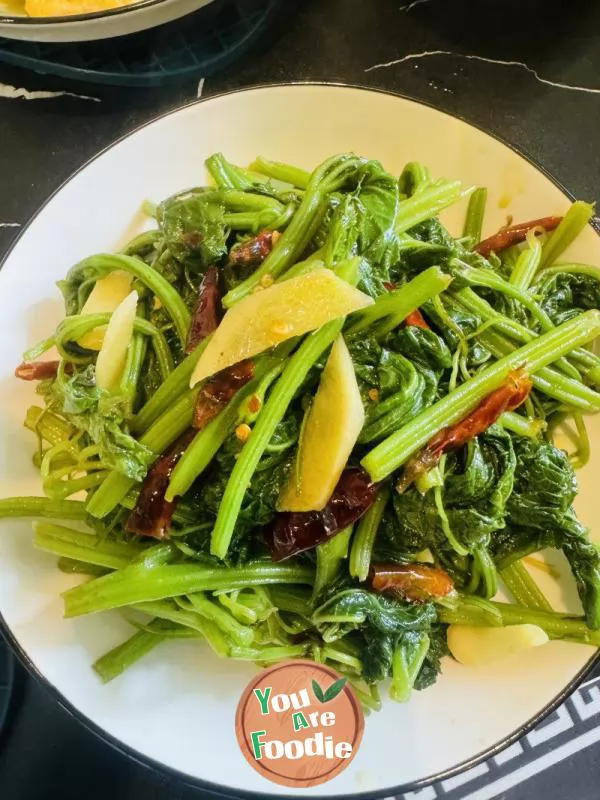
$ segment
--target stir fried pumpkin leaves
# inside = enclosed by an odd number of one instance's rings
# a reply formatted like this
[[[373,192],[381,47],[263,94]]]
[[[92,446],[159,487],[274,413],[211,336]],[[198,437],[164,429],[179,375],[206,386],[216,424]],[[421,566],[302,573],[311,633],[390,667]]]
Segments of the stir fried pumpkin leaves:
[[[589,541],[586,530],[576,518],[572,505],[577,492],[577,483],[574,472],[565,453],[547,442],[538,442],[528,439],[516,439],[514,444],[517,463],[514,487],[506,506],[507,527],[494,538],[493,553],[497,566],[503,567],[524,556],[547,547],[562,549],[570,564],[577,583],[588,625],[593,628],[600,628],[600,553],[594,544]]]
[[[329,223],[329,227],[324,244],[324,261],[330,267],[339,262],[350,258],[356,251],[359,235],[364,214],[364,208],[356,196],[354,194],[344,196],[333,211]]]
[[[462,450],[447,456],[443,490],[443,506],[447,522],[455,538],[469,551],[488,547],[494,536],[506,526],[506,505],[512,491],[516,461],[511,438],[500,426],[494,425],[484,434],[471,441]],[[464,581],[464,575],[456,574],[460,562],[451,557],[446,530],[432,490],[423,495],[414,486],[402,494],[394,493],[392,502],[394,514],[387,513],[379,532],[376,547],[376,558],[402,561],[427,548],[450,558],[450,563],[444,558],[444,566],[449,570],[460,587]]]
[[[420,690],[426,688],[435,683],[441,670],[441,658],[449,652],[446,643],[445,626],[435,624],[429,632],[421,631],[412,631],[403,633],[397,640],[392,657],[392,661],[390,694],[396,701],[403,702],[409,700],[412,689]]]
[[[434,623],[429,631],[429,647],[426,655],[421,667],[415,679],[414,688],[418,690],[422,690],[427,688],[435,683],[441,671],[441,659],[449,654],[446,633],[447,626],[441,623]]]
[[[89,366],[75,371],[70,377],[61,372],[45,390],[48,407],[68,417],[70,423],[87,434],[98,447],[100,460],[106,468],[114,469],[126,476],[137,481],[143,480],[149,465],[155,457],[151,451],[128,433],[124,421],[125,408],[122,398],[111,396],[96,386],[94,366]]]
[[[392,277],[394,268],[398,263],[401,257],[401,250],[399,238],[392,229],[377,237],[365,251],[358,288],[370,296],[376,298],[387,291],[387,287],[394,282]]]
[[[578,592],[582,602],[588,626],[593,629],[600,629],[600,554],[596,545],[589,540],[586,532],[583,528],[580,536],[563,540],[562,549],[569,563],[577,584]]]
[[[276,464],[255,474],[251,486],[246,493],[240,514],[237,527],[228,552],[227,563],[240,564],[254,558],[265,556],[268,550],[259,526],[269,526],[275,515],[278,496],[287,478],[291,464],[288,460],[281,460]],[[191,487],[188,505],[194,517],[194,523],[201,530],[198,536],[192,535],[188,537],[201,552],[208,552],[210,541],[206,534],[214,525],[230,471],[225,471],[223,466],[227,461],[227,457],[221,457],[207,476],[202,478],[200,487]],[[227,441],[224,447],[230,454],[234,449]],[[230,462],[232,468],[233,458]]]
[[[453,307],[446,307],[442,310],[429,301],[424,307],[426,314],[430,318],[448,346],[453,353],[459,346],[466,355],[466,363],[468,367],[477,367],[487,362],[491,356],[489,350],[482,345],[472,336],[481,324],[480,317]]]
[[[420,223],[408,231],[409,240],[395,235],[395,240],[388,239],[388,250],[386,254],[389,265],[389,280],[400,285],[431,266],[438,266],[446,270],[446,265],[452,257],[457,254],[457,245],[442,224],[435,217]]]
[[[165,244],[175,259],[190,266],[195,270],[201,272],[222,258],[227,252],[227,244],[228,230],[225,224],[225,210],[218,191],[196,191],[172,197],[160,204],[157,209],[157,220],[163,234]]]
[[[480,187],[468,209],[463,238],[453,238],[435,215],[466,190],[456,181],[436,181],[424,166],[412,161],[397,178],[375,161],[348,154],[332,156],[312,171],[260,158],[249,168],[237,166],[217,152],[206,161],[215,185],[181,191],[151,210],[158,227],[140,234],[118,254],[100,254],[80,261],[60,283],[68,316],[79,315],[99,279],[124,270],[138,295],[137,323],[115,395],[97,389],[94,373],[95,351],[81,347],[86,320],[68,320],[26,356],[16,375],[39,383],[47,408],[31,408],[25,425],[39,437],[38,463],[47,498],[11,498],[0,503],[0,515],[37,515],[87,521],[96,537],[55,525],[35,543],[61,556],[62,567],[96,575],[99,567],[113,572],[67,592],[66,609],[69,616],[120,606],[146,607],[159,616],[102,659],[105,674],[118,675],[165,637],[203,634],[220,655],[263,663],[299,656],[334,665],[360,684],[391,678],[390,693],[399,702],[435,681],[447,651],[446,620],[457,624],[537,622],[552,634],[598,643],[600,625],[600,553],[572,511],[577,488],[569,457],[540,436],[571,413],[580,445],[571,460],[581,465],[590,451],[580,414],[598,411],[598,360],[584,349],[600,329],[598,270],[586,264],[551,266],[593,213],[589,204],[576,203],[540,252],[524,240],[533,223],[519,223],[481,243],[486,189]],[[186,417],[176,414],[194,403],[188,384],[195,350],[215,329],[224,311],[254,292],[268,292],[272,283],[306,273],[319,261],[374,298],[394,292],[373,310],[330,322],[311,332],[282,346],[267,370],[250,394],[248,364],[235,367],[245,374],[186,432]],[[299,438],[335,337],[342,331],[354,365],[339,380],[340,392],[359,389],[366,416],[360,434],[326,445],[339,457],[329,477],[320,462],[314,465],[316,479],[336,476],[336,489],[321,509],[298,483],[308,511],[277,511],[295,458],[311,471]],[[546,546],[561,549],[571,565],[588,623],[542,610],[548,603],[521,564],[502,574],[516,604],[486,604],[496,591],[497,571]],[[30,364],[55,343],[63,361]],[[143,536],[165,536],[170,540],[139,554]],[[376,686],[357,689],[369,707],[376,706]],[[205,400],[213,396],[220,375],[197,389]],[[63,499],[82,490],[88,492],[86,504]],[[98,287],[97,298],[110,295],[111,281]],[[272,333],[285,335],[285,312]],[[152,452],[130,434],[130,428],[158,452]],[[328,297],[314,300],[328,310]]]
[[[359,180],[358,198],[365,212],[361,221],[360,242],[362,251],[366,250],[376,239],[392,231],[398,210],[399,202],[399,188],[397,179],[389,173],[385,171],[378,161],[369,161],[364,167]]]
[[[410,230],[409,235],[397,233],[395,225],[401,202],[399,182],[376,162],[368,162],[364,169],[364,178],[357,193],[365,211],[359,239],[360,251],[368,265],[363,272],[360,286],[362,290],[375,297],[386,291],[389,283],[400,285],[421,271],[432,265],[440,265],[451,253],[452,240],[449,235],[437,221],[431,221],[437,235],[430,236],[429,222],[423,223]]]
[[[424,408],[431,404],[435,395],[436,384],[427,373],[419,370],[407,359],[397,353],[382,348],[379,367],[379,399],[375,402],[368,403],[365,424],[359,438],[360,443],[374,442],[383,438],[411,419]]]
[[[393,232],[393,224],[397,213],[399,193],[396,179],[384,170],[378,162],[370,161],[364,165],[359,176],[357,189],[349,194],[338,196],[330,206],[316,240],[317,246],[324,246],[324,262],[329,266],[357,254],[363,255],[366,260],[362,266],[360,288],[372,296],[377,296],[385,290],[384,283],[388,278],[389,267],[397,258],[394,246],[397,238]],[[379,275],[374,274],[371,258],[375,262],[387,260]]]
[[[517,525],[539,530],[545,529],[560,533],[566,530],[572,533],[579,533],[580,527],[572,510],[572,504],[577,492],[577,480],[565,452],[547,442],[539,442],[528,439],[515,439],[514,445],[518,466],[515,478],[514,492],[509,501],[507,509],[509,522],[512,526]]]
[[[443,370],[451,366],[451,357],[448,349],[441,338],[431,331],[414,327],[402,329],[386,338],[383,345],[373,337],[358,337],[350,342],[350,349],[366,412],[365,424],[359,438],[359,443],[368,443],[381,439],[411,419],[434,402],[437,397],[438,383]]]
[[[323,203],[318,216],[320,220],[312,240],[308,245],[304,255],[307,256],[314,251],[326,246],[328,238],[333,235],[331,232],[338,209],[345,197],[337,192],[333,192]]]
[[[442,337],[432,331],[417,326],[411,325],[396,330],[388,341],[393,343],[393,348],[424,370],[429,370],[437,376],[452,366],[452,357],[450,351]]]
[[[597,278],[584,274],[560,272],[553,272],[546,276],[542,275],[534,290],[540,306],[556,325],[577,316],[584,311],[600,307],[600,282]]]
[[[441,246],[452,252],[456,247],[456,243],[447,230],[442,224],[437,217],[433,217],[425,220],[414,227],[410,229],[410,234],[417,240]]]
[[[444,495],[445,501],[451,507],[464,510],[473,502],[476,507],[476,519],[480,520],[480,529],[489,528],[490,533],[503,527],[507,504],[513,490],[516,461],[512,439],[499,425],[493,425],[484,434],[469,442],[463,455],[465,467],[460,470],[459,459],[456,459],[446,482]]]
[[[339,583],[329,589],[328,598],[313,614],[313,622],[326,642],[334,641],[349,634],[358,651],[363,668],[362,677],[368,682],[376,682],[390,676],[394,649],[399,639],[405,634],[412,632],[428,632],[436,619],[436,611],[432,603],[415,604],[376,594],[360,587],[345,587]]]

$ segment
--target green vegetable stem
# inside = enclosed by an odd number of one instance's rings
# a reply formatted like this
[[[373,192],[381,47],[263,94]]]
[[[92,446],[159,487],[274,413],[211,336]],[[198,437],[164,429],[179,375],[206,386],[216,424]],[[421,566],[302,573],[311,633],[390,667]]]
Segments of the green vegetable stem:
[[[515,561],[501,571],[500,575],[504,583],[516,602],[521,605],[531,609],[536,609],[549,612],[553,611],[552,607],[542,592],[539,588],[522,561]]]
[[[583,230],[590,220],[594,213],[594,205],[580,201],[576,201],[571,206],[558,227],[551,233],[543,247],[540,266],[542,269],[553,264],[556,260]]]
[[[440,430],[459,421],[484,397],[503,383],[510,371],[524,365],[531,374],[535,374],[538,370],[577,347],[593,340],[600,332],[600,311],[589,311],[546,333],[487,367],[422,413],[398,431],[392,434],[367,454],[361,462],[374,481],[380,481],[404,464],[413,453],[423,446]]]
[[[251,291],[266,274],[276,278],[294,264],[307,244],[304,235],[321,208],[324,197],[344,184],[357,170],[363,164],[362,160],[352,155],[340,155],[328,159],[312,173],[308,186],[301,202],[291,222],[263,263],[251,276],[229,292],[222,301],[227,309]]]
[[[401,638],[395,648],[392,661],[392,680],[390,692],[392,698],[398,702],[405,702],[409,700],[414,684],[426,658],[430,645],[430,637],[425,633],[409,634]]]
[[[173,402],[182,396],[189,387],[190,380],[198,359],[211,339],[207,338],[189,355],[177,366],[161,384],[156,391],[134,417],[131,422],[131,428],[134,433],[143,433],[164,413]]]
[[[400,288],[379,297],[373,305],[355,314],[346,331],[347,335],[353,336],[383,319],[375,331],[379,337],[383,336],[400,325],[410,312],[416,310],[427,301],[447,288],[453,279],[436,267],[431,267]]]
[[[285,345],[279,349],[279,356],[267,357],[260,360],[256,368],[253,380],[235,395],[224,410],[199,432],[186,450],[173,471],[166,495],[168,501],[185,494],[195,480],[208,466],[237,422],[242,405],[250,397],[262,386],[264,389],[264,379],[268,379],[269,383],[277,378],[283,368],[285,360],[290,350],[290,346]]]
[[[138,544],[112,541],[87,533],[70,529],[61,525],[42,523],[38,523],[35,528],[34,542],[37,547],[48,552],[82,562],[110,569],[120,569],[126,567],[132,560],[143,552],[144,546]]]
[[[352,532],[352,526],[351,526],[340,531],[328,540],[318,546],[316,550],[317,560],[317,564],[313,589],[313,596],[315,600],[326,587],[332,583],[341,570],[343,561],[347,558],[349,542]]]
[[[588,628],[582,618],[506,603],[491,601],[480,601],[488,606],[472,606],[470,600],[462,596],[457,602],[450,607],[444,606],[440,607],[439,614],[440,619],[447,624],[459,624],[477,626],[502,626],[524,624],[533,624],[543,629],[551,639],[562,639],[600,646],[600,634]]]
[[[395,232],[399,234],[407,231],[422,222],[438,215],[442,210],[458,201],[464,194],[461,183],[457,181],[447,181],[443,180],[432,184],[400,203],[399,210],[395,222]]]
[[[481,241],[483,223],[484,219],[487,200],[487,188],[480,187],[474,190],[469,199],[468,207],[463,230],[463,237],[467,238],[472,246]]]
[[[87,511],[84,502],[72,500],[51,499],[44,497],[12,497],[5,499],[0,499],[0,518],[14,518],[21,517],[44,518],[72,520],[85,520]]]
[[[312,584],[313,571],[306,567],[265,563],[257,563],[238,567],[212,567],[196,564],[165,565],[149,569],[142,564],[129,566],[66,591],[63,595],[65,606],[65,616],[72,617],[133,604],[145,603],[193,593],[225,589],[230,590],[252,586],[286,583]]]
[[[302,189],[308,189],[311,178],[311,174],[297,167],[279,162],[274,162],[259,156],[250,166],[251,169],[270,178],[287,183]]]
[[[161,642],[165,641],[168,637],[160,634],[159,630],[139,630],[127,640],[110,651],[96,661],[93,665],[94,670],[105,684],[116,678],[138,661],[157,647]]]
[[[367,579],[370,567],[375,538],[386,506],[390,496],[389,488],[383,487],[379,493],[374,503],[362,518],[359,523],[353,538],[350,554],[349,567],[350,575],[362,582]]]
[[[533,281],[541,263],[542,251],[542,246],[539,237],[534,235],[528,235],[528,246],[519,256],[510,276],[510,282],[519,289],[524,291],[528,290]]]

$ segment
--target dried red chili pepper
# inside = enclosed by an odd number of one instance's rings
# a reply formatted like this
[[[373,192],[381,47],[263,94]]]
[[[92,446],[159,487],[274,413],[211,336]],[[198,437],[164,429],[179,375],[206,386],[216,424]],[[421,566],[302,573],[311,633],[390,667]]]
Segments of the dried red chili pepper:
[[[407,317],[405,318],[404,323],[406,326],[410,326],[419,327],[426,330],[430,330],[430,327],[422,315],[418,308],[413,311],[409,313]]]
[[[193,428],[202,429],[216,416],[243,386],[251,380],[254,374],[254,365],[252,361],[246,360],[232,366],[218,373],[207,382],[200,390],[197,397],[194,411]]]
[[[261,264],[270,253],[281,235],[278,231],[264,230],[253,238],[234,246],[230,251],[229,258],[231,264],[243,266],[257,266]]]
[[[47,361],[25,362],[21,363],[15,370],[16,377],[26,381],[42,380],[56,377],[61,362],[57,360],[55,361]]]
[[[285,512],[278,514],[270,534],[269,542],[273,560],[280,561],[312,548],[327,540],[361,517],[375,501],[379,488],[377,484],[372,483],[367,473],[362,468],[348,468],[343,472],[329,501],[323,510],[304,512]]]
[[[370,578],[372,587],[376,592],[392,594],[401,599],[416,603],[421,603],[436,598],[444,597],[454,592],[454,585],[450,576],[442,568],[418,562],[403,565],[391,564],[378,564],[371,567]]]
[[[200,284],[197,302],[193,313],[186,344],[185,352],[189,354],[209,335],[216,329],[222,316],[221,295],[219,284],[219,270],[212,265],[206,272]]]
[[[531,380],[525,370],[516,370],[509,374],[504,384],[484,398],[477,407],[458,423],[440,430],[418,454],[409,461],[397,486],[399,492],[405,491],[418,476],[428,471],[438,463],[442,455],[446,452],[457,449],[486,430],[506,411],[514,410],[526,399],[532,387]]]
[[[178,498],[170,502],[165,499],[165,494],[169,484],[172,473],[179,460],[197,433],[196,430],[190,428],[176,440],[174,444],[153,464],[143,482],[135,507],[129,516],[125,525],[125,530],[140,536],[144,536],[160,539],[168,538],[174,511],[178,502]]]
[[[562,220],[562,216],[551,216],[534,220],[505,227],[501,229],[495,234],[484,240],[475,246],[474,250],[486,258],[493,252],[498,253],[511,246],[525,241],[529,232],[536,228],[541,228],[547,232],[554,230]]]

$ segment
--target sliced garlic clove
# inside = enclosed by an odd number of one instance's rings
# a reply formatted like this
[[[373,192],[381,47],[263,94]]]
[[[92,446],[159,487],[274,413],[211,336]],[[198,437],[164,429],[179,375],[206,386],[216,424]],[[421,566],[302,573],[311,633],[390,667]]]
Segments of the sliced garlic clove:
[[[483,627],[456,625],[450,625],[447,632],[448,647],[453,657],[462,664],[468,666],[485,666],[531,648],[546,644],[549,640],[545,631],[533,624],[520,624],[503,627]]]
[[[96,386],[109,392],[115,387],[123,372],[126,363],[127,353],[132,337],[137,308],[138,296],[137,291],[132,291],[122,302],[114,312],[107,326],[103,343],[96,362]]]

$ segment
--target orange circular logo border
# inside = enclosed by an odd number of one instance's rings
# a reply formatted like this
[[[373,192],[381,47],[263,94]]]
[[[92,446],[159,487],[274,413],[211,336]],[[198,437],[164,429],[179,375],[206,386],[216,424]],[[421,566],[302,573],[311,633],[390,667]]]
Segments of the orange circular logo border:
[[[338,719],[337,714],[341,714],[343,726],[342,736],[353,748],[349,756],[328,759],[324,756],[301,756],[292,763],[290,759],[259,759],[255,756],[251,737],[253,732],[266,734],[267,731],[250,731],[258,723],[252,721],[256,714],[250,707],[251,700],[262,706],[254,690],[278,677],[283,679],[283,685],[279,684],[277,696],[287,693],[284,687],[289,686],[291,695],[298,691],[295,685],[301,672],[306,674],[307,692],[311,691],[311,678],[319,677],[327,679],[330,683],[343,677],[332,668],[309,660],[302,659],[282,662],[266,669],[254,676],[242,694],[236,711],[235,726],[237,741],[244,756],[250,765],[265,778],[280,785],[295,788],[316,786],[333,779],[351,763],[359,748],[364,732],[364,715],[358,699],[347,682],[331,703],[338,711],[333,713],[335,721],[328,729],[332,730]],[[281,729],[283,722],[289,722],[289,739],[297,739],[303,734],[294,727],[292,716],[302,712],[303,721],[307,721],[301,705],[295,712],[290,708],[285,710],[286,718],[276,714],[270,719]],[[311,717],[324,717],[326,706],[322,708],[314,706]],[[304,734],[323,734],[320,728],[310,727]],[[269,717],[271,712],[260,711],[260,719]],[[314,770],[320,765],[329,768],[325,771]],[[280,762],[285,768],[278,771],[275,766]],[[265,720],[261,725],[268,728]],[[331,710],[327,721],[331,719]]]

